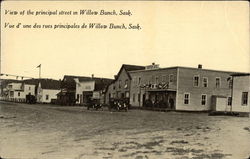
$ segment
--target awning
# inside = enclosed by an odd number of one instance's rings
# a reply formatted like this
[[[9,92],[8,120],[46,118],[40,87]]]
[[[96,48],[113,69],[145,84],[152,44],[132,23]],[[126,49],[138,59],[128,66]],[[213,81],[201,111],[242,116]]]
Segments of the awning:
[[[172,89],[144,89],[144,91],[149,92],[176,92],[176,90]]]

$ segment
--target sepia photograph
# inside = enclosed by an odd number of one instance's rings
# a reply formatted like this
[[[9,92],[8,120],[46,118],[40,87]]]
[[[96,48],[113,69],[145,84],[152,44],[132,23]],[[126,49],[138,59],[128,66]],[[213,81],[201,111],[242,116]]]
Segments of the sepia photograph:
[[[58,0],[54,1],[42,0],[1,0],[0,85],[0,159],[250,159],[250,42],[249,5],[248,1],[104,1]]]

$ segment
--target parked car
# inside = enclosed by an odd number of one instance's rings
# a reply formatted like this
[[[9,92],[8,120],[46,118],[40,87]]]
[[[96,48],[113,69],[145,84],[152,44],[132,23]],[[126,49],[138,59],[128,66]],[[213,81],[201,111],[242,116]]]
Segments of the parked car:
[[[93,109],[98,110],[99,109],[103,110],[103,105],[100,103],[100,99],[91,99],[89,104],[87,106],[88,111],[90,108]]]

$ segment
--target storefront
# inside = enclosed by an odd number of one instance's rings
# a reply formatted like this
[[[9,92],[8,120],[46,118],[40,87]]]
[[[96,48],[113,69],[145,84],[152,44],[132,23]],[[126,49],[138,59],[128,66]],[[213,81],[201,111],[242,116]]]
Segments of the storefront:
[[[145,107],[153,107],[164,108],[168,109],[175,110],[176,98],[176,91],[163,89],[151,89],[149,90],[142,90],[142,106]]]

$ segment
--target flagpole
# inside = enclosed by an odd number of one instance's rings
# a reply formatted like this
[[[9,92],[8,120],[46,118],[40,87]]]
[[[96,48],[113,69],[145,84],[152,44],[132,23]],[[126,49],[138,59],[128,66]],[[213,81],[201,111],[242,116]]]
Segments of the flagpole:
[[[41,66],[40,64],[39,71],[39,79],[41,79]]]

